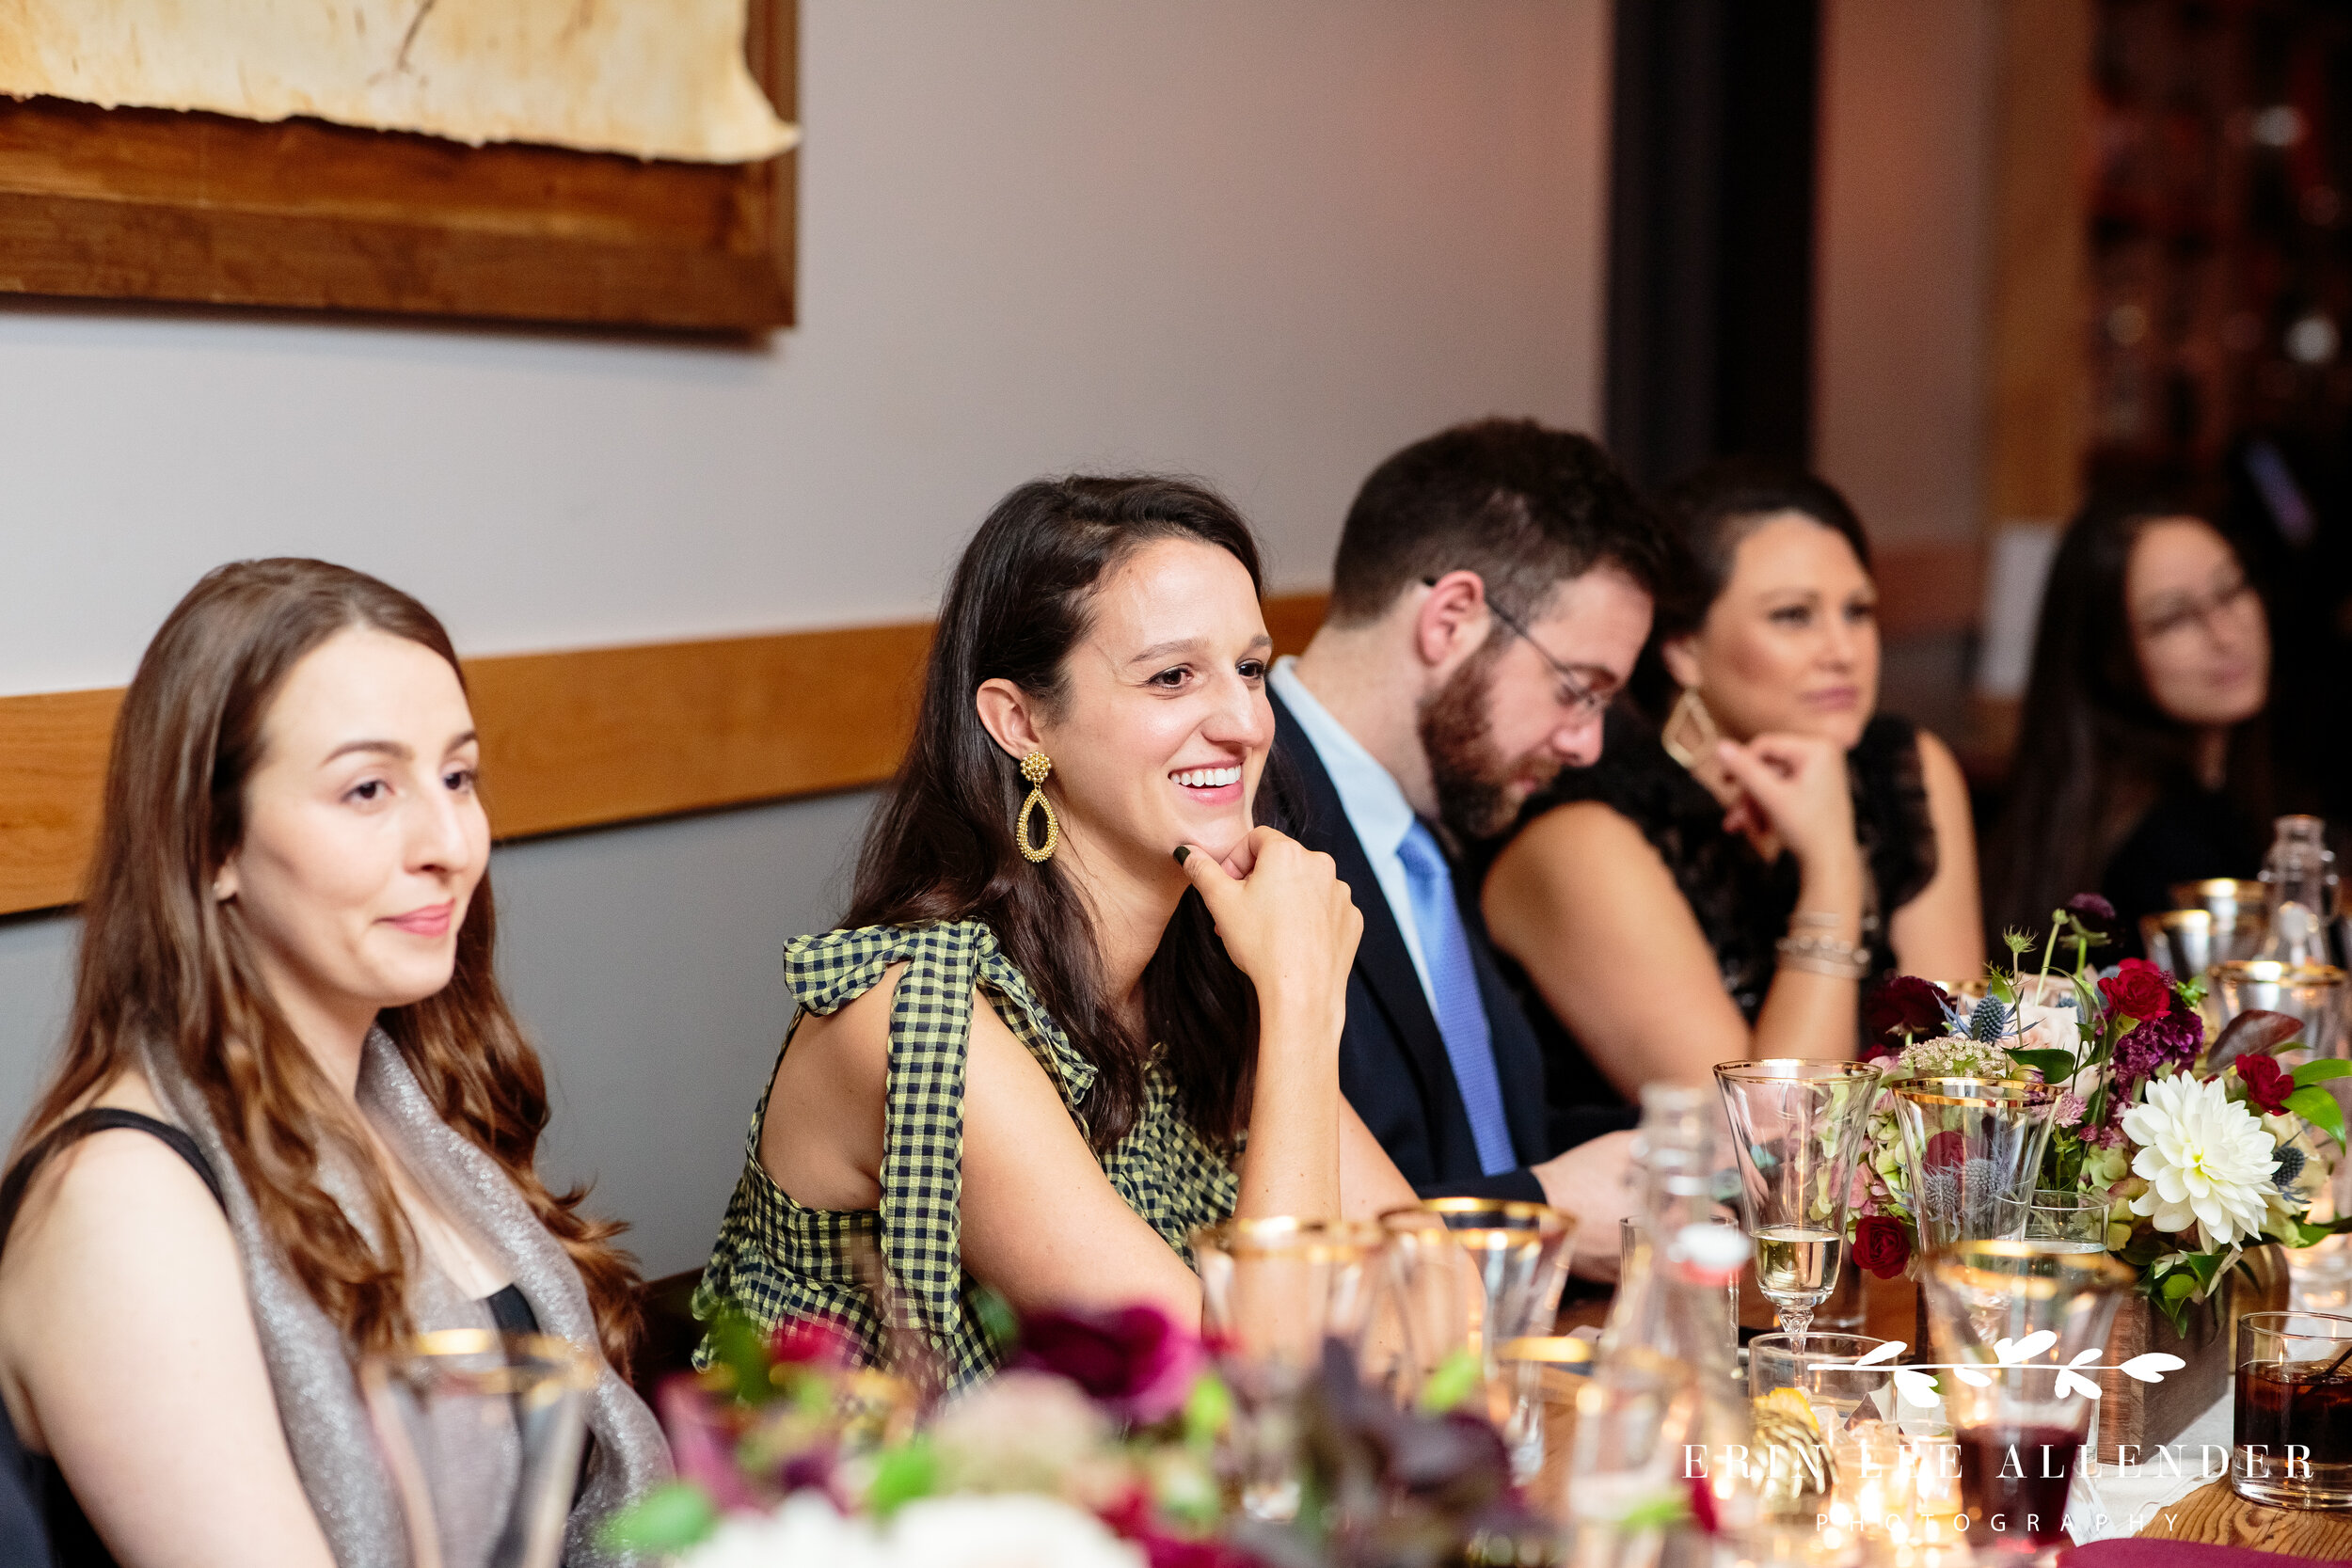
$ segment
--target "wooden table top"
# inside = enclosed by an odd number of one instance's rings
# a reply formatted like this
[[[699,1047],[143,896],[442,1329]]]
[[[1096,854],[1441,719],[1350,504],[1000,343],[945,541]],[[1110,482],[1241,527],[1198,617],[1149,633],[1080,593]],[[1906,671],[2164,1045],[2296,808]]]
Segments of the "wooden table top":
[[[2253,1503],[2237,1497],[2223,1480],[2198,1489],[2181,1502],[2162,1511],[2138,1538],[2216,1544],[2333,1562],[2352,1562],[2352,1513],[2285,1510]],[[1906,1279],[1878,1280],[1865,1275],[1865,1332],[1873,1338],[1912,1341],[1916,1338],[1917,1287]],[[1598,1296],[1564,1303],[1557,1331],[1582,1325],[1599,1326],[1606,1318],[1610,1298]],[[1539,1497],[1564,1493],[1566,1477],[1565,1443],[1548,1444],[1545,1466],[1534,1484]],[[1771,1304],[1756,1290],[1752,1275],[1743,1281],[1741,1325],[1768,1329],[1775,1323]]]

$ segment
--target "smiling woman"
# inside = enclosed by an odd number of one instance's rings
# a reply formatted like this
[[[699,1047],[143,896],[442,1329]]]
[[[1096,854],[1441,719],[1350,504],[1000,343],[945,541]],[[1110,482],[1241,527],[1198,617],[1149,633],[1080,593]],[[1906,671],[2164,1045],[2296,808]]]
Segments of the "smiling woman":
[[[760,1319],[823,1317],[853,1327],[869,1360],[885,1361],[911,1339],[961,1386],[1001,1360],[978,1286],[1023,1308],[1154,1301],[1197,1322],[1200,1285],[1188,1266],[1191,1231],[1232,1215],[1365,1216],[1413,1196],[1339,1095],[1338,1054],[1347,977],[1361,923],[1331,861],[1285,836],[1283,782],[1267,771],[1273,736],[1257,546],[1224,500],[1191,483],[1151,478],[1073,478],[1021,486],[983,523],[959,565],[939,622],[913,746],[868,832],[845,927],[790,943],[785,964],[802,1008],[751,1129],[744,1170],[695,1303],[700,1317],[728,1306]],[[1055,853],[1033,862],[1014,839],[1039,757],[1052,764],[1041,787],[1061,826]],[[861,1248],[878,1249],[889,1290],[878,1300],[856,1262]]]
[[[40,1472],[59,1563],[391,1564],[405,1560],[399,1513],[351,1375],[354,1360],[414,1331],[449,1328],[545,1329],[625,1364],[635,1270],[571,1195],[549,1194],[532,1168],[548,1109],[542,1069],[499,993],[473,717],[446,632],[419,603],[373,579],[324,562],[280,560],[227,565],[192,589],[152,641],[124,698],[115,733],[66,1051],[0,1193],[0,1397]],[[663,1476],[668,1457],[649,1414],[607,1363],[591,1402],[595,1451],[577,1507],[569,1561],[597,1561],[591,1524]]]

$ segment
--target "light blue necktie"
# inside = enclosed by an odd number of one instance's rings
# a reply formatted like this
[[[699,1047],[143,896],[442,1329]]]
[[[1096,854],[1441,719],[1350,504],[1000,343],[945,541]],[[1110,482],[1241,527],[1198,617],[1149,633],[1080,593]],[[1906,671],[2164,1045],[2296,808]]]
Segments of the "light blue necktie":
[[[1509,1134],[1492,1046],[1491,1033],[1448,864],[1432,832],[1421,819],[1415,817],[1396,850],[1406,875],[1415,921],[1433,995],[1435,1015],[1471,1129],[1483,1173],[1490,1176],[1516,1168],[1518,1164]]]

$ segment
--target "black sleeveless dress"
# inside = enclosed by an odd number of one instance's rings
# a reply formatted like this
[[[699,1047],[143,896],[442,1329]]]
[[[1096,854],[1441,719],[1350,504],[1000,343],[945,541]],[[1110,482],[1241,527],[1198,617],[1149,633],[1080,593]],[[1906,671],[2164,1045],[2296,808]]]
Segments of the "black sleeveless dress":
[[[116,1560],[97,1533],[53,1457],[25,1453],[4,1409],[0,1409],[0,1564],[54,1564],[56,1568],[117,1568]],[[115,1129],[135,1129],[159,1138],[193,1168],[219,1203],[222,1188],[199,1147],[183,1130],[135,1111],[96,1106],[66,1119],[39,1140],[0,1181],[0,1250],[4,1248],[29,1181],[43,1162],[60,1149],[94,1132]],[[500,1331],[535,1335],[540,1328],[534,1311],[522,1292],[512,1283],[482,1300]]]
[[[1613,708],[1607,715],[1602,757],[1590,768],[1565,769],[1523,808],[1522,825],[1556,806],[1586,800],[1605,804],[1634,824],[1664,862],[1716,957],[1724,990],[1752,1025],[1776,972],[1778,943],[1796,907],[1801,883],[1795,857],[1785,852],[1768,865],[1745,838],[1723,831],[1724,807],[1703,784],[1664,752],[1654,727],[1634,713]],[[1858,841],[1867,867],[1862,929],[1873,977],[1890,973],[1896,966],[1887,933],[1888,917],[1928,886],[1938,863],[1914,724],[1882,715],[1871,720],[1847,759]],[[1523,969],[1506,953],[1496,957],[1535,1027],[1546,1059],[1548,1099],[1553,1106],[1625,1104],[1626,1100],[1553,1013]],[[1506,838],[1486,848],[1478,863],[1481,879]]]

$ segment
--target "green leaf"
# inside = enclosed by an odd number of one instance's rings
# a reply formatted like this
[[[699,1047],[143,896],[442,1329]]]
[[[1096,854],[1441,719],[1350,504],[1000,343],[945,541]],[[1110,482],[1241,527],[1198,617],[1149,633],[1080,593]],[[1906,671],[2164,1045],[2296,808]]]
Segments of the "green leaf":
[[[2199,1283],[2194,1275],[2186,1270],[2176,1269],[2164,1276],[2159,1291],[2160,1302],[2168,1305],[2184,1301],[2195,1291]]]
[[[1680,1492],[1660,1492],[1630,1506],[1615,1522],[1619,1529],[1628,1532],[1639,1532],[1652,1529],[1662,1530],[1679,1524],[1691,1513],[1688,1498]]]
[[[1467,1347],[1459,1347],[1450,1353],[1432,1371],[1422,1386],[1417,1402],[1424,1413],[1435,1415],[1447,1413],[1463,1403],[1478,1387],[1484,1375],[1481,1355]]]
[[[720,1513],[705,1492],[691,1482],[672,1481],[656,1488],[638,1502],[614,1513],[600,1531],[601,1544],[619,1555],[669,1555],[682,1552],[703,1542],[716,1527]]]
[[[1188,1446],[1205,1453],[1231,1424],[1233,1403],[1230,1388],[1215,1372],[1204,1372],[1199,1377],[1186,1400],[1183,1414],[1184,1433]]]
[[[2074,1059],[2068,1052],[2051,1049],[2011,1050],[2007,1053],[2020,1066],[2041,1070],[2046,1082],[2053,1084],[2061,1083],[2071,1077],[2074,1069]]]
[[[979,1285],[969,1298],[973,1315],[993,1344],[1009,1358],[1021,1338],[1018,1316],[1002,1295],[985,1285]]]
[[[2305,1063],[2292,1071],[2291,1078],[2297,1087],[2352,1075],[2352,1061],[2338,1059],[2319,1059]]]
[[[2297,1087],[2285,1098],[2285,1107],[2333,1135],[2340,1143],[2345,1141],[2345,1126],[2342,1110],[2329,1091],[2318,1085]]]
[[[770,1338],[768,1331],[749,1316],[730,1310],[721,1312],[710,1324],[709,1336],[714,1364],[723,1368],[732,1379],[732,1390],[738,1399],[752,1404],[764,1403],[778,1392],[770,1378]]]
[[[866,1501],[869,1510],[884,1519],[903,1505],[932,1494],[938,1486],[939,1461],[927,1437],[918,1435],[899,1446],[883,1450],[878,1457]]]

